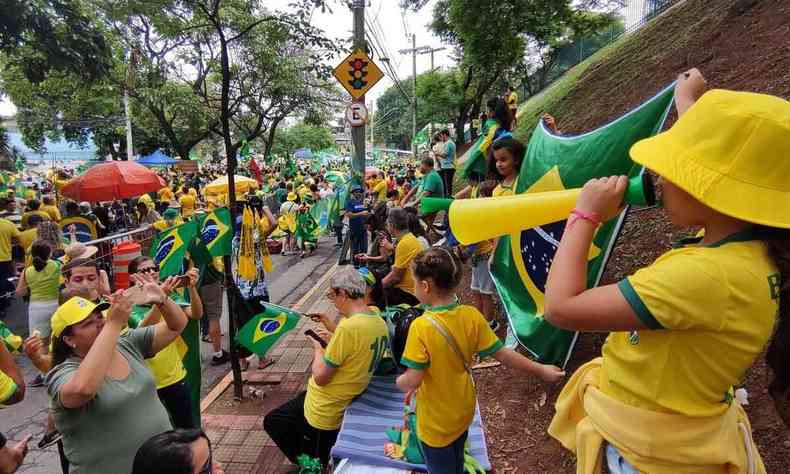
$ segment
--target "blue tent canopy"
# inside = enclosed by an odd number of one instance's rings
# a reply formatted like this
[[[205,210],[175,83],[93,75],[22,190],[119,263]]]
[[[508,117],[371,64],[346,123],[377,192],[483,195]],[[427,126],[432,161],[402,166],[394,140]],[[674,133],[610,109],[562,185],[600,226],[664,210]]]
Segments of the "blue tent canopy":
[[[176,160],[164,154],[161,150],[158,149],[152,153],[137,160],[137,163],[146,166],[174,166],[177,162]]]
[[[298,159],[309,159],[313,157],[313,155],[312,151],[308,148],[303,148],[299,149],[294,152],[294,156]]]

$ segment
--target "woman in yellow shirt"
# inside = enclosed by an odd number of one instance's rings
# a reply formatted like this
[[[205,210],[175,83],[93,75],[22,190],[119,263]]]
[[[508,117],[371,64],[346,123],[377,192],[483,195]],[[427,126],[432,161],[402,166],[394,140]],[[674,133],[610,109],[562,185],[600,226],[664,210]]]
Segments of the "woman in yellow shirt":
[[[652,264],[616,284],[586,289],[588,250],[598,225],[614,218],[620,213],[627,177],[596,178],[585,185],[565,229],[546,283],[545,319],[563,329],[609,332],[600,357],[580,367],[560,394],[549,433],[577,454],[577,473],[596,472],[605,458],[611,472],[651,472],[762,473],[766,471],[752,437],[748,419],[734,391],[770,339],[779,316],[780,320],[767,358],[777,377],[771,392],[786,404],[790,379],[788,370],[790,295],[786,283],[790,277],[790,163],[790,102],[767,95],[716,90],[705,93],[706,84],[699,71],[693,69],[680,76],[674,93],[679,119],[671,130],[633,145],[631,159],[657,173],[664,208],[675,226],[703,227],[705,236],[665,253]]]
[[[464,473],[464,454],[468,428],[474,416],[476,401],[475,389],[469,368],[476,353],[483,357],[492,356],[507,366],[550,382],[558,382],[565,374],[559,367],[536,363],[504,346],[491,329],[481,313],[471,306],[461,305],[455,292],[462,279],[462,267],[445,248],[433,248],[422,252],[415,258],[412,267],[416,283],[417,298],[426,308],[425,312],[411,324],[401,363],[408,368],[397,380],[398,387],[407,394],[407,401],[416,392],[417,433],[429,474]]]

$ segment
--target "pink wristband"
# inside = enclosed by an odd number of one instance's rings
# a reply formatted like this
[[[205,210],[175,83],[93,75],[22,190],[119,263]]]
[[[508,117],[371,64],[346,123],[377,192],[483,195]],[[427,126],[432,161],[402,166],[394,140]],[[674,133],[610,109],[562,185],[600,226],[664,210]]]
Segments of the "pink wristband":
[[[577,209],[571,210],[571,212],[567,222],[567,228],[571,228],[574,223],[579,219],[587,220],[592,223],[597,227],[601,224],[601,220],[598,214],[594,212],[587,213]]]

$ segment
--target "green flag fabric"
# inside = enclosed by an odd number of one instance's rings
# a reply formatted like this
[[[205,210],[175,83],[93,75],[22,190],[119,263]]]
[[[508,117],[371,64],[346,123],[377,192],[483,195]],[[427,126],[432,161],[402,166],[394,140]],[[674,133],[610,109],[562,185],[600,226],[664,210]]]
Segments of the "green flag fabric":
[[[197,224],[193,219],[187,222],[164,230],[159,233],[154,240],[151,247],[151,256],[160,269],[160,278],[162,278],[183,273],[183,263],[186,252],[197,233]]]
[[[214,210],[203,219],[200,228],[199,238],[206,246],[209,252],[213,256],[221,256],[230,255],[231,251],[233,234],[231,224],[230,213],[227,208],[223,207]]]
[[[250,319],[241,329],[237,334],[236,341],[243,346],[260,357],[264,357],[272,346],[286,333],[295,328],[298,323],[300,317],[299,313],[293,311],[273,304],[265,303],[266,310]]]
[[[6,347],[11,354],[19,353],[23,342],[22,337],[15,334],[11,331],[3,321],[0,321],[0,339]]]
[[[552,191],[582,187],[590,178],[626,174],[633,176],[643,171],[629,159],[629,149],[637,141],[655,134],[661,130],[672,103],[674,83],[640,106],[614,121],[596,130],[577,136],[555,136],[540,123],[533,132],[518,180],[517,193]],[[513,337],[540,361],[565,366],[576,339],[576,333],[556,328],[543,319],[545,285],[551,263],[565,229],[565,221],[561,220],[501,237],[496,248],[491,273],[510,323],[508,343],[514,345]],[[625,215],[625,211],[617,218],[600,227],[594,238],[589,255],[587,285],[592,287],[597,285]]]

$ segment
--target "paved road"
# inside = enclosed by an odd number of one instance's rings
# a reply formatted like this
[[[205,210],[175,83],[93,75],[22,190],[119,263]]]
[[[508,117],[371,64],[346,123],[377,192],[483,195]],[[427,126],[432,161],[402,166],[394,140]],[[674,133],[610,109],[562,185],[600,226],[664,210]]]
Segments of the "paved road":
[[[0,432],[4,433],[10,440],[17,440],[29,433],[34,435],[25,464],[18,472],[29,474],[56,474],[61,472],[56,448],[52,447],[45,450],[39,450],[36,444],[45,431],[47,415],[46,387],[33,388],[28,387],[23,403],[0,409]],[[337,253],[332,244],[333,239],[324,238],[314,256],[304,259],[294,256],[283,257],[278,255],[273,257],[275,268],[268,281],[270,294],[273,302],[284,305],[293,304],[312,288],[337,260]],[[229,365],[214,367],[209,364],[212,350],[210,344],[203,343],[201,352],[204,364],[202,378],[203,382],[202,391],[204,396],[229,370]],[[15,333],[21,335],[27,335],[26,306],[20,301],[13,304],[6,322]],[[17,357],[16,362],[23,370],[28,381],[33,379],[37,371],[26,357]],[[227,301],[225,300],[222,323],[223,334],[227,333]],[[223,347],[227,347],[227,337]]]

